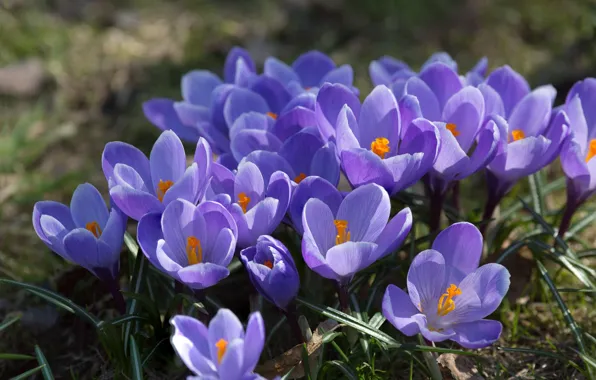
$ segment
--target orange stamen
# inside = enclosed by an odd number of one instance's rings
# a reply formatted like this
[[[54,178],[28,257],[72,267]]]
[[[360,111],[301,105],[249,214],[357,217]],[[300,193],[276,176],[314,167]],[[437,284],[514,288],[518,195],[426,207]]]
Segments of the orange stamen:
[[[525,134],[523,130],[514,130],[513,129],[512,134],[513,141],[517,141],[522,139],[525,138]]]
[[[227,349],[228,342],[224,339],[223,338],[218,341],[217,341],[215,345],[217,349],[217,354],[218,364],[220,364]]]
[[[350,235],[351,235],[349,231],[347,231],[348,223],[346,220],[334,220],[334,224],[335,224],[337,230],[336,241],[336,245],[337,245],[350,241]]]
[[[591,139],[589,145],[588,150],[585,161],[587,162],[591,161],[589,160],[596,155],[596,139]]]
[[[242,209],[243,213],[246,213],[247,211],[248,206],[251,200],[244,192],[241,192],[238,196],[238,203]]]
[[[266,260],[263,265],[267,266],[270,270],[271,269],[273,268],[273,264],[272,261],[268,260]]]
[[[446,129],[447,129],[452,133],[454,137],[458,137],[456,136],[460,135],[460,131],[457,131],[457,127],[456,124],[452,123],[447,123],[446,125]]]
[[[461,290],[455,284],[451,284],[446,290],[446,291],[440,298],[438,302],[437,309],[437,314],[440,316],[445,316],[454,310],[456,306],[452,298],[458,295],[461,295]]]
[[[267,112],[267,116],[271,117],[272,119],[277,120],[278,116],[276,113],[271,112]]]
[[[371,151],[377,155],[382,159],[384,159],[385,155],[389,152],[389,141],[388,139],[383,137],[379,137],[374,140],[371,144]]]
[[[202,248],[199,238],[198,240],[195,236],[191,236],[187,238],[187,242],[186,251],[189,265],[193,265],[196,264],[201,263],[203,258]]]
[[[96,238],[99,238],[101,235],[102,231],[98,223],[99,222],[93,221],[92,222],[86,223],[86,224],[85,228],[91,232]]]
[[[294,178],[294,182],[299,183],[306,178],[306,174],[305,173],[301,173]]]
[[[157,187],[157,196],[159,200],[159,201],[163,202],[164,197],[166,193],[174,184],[174,182],[172,181],[167,180],[167,181],[160,180]]]

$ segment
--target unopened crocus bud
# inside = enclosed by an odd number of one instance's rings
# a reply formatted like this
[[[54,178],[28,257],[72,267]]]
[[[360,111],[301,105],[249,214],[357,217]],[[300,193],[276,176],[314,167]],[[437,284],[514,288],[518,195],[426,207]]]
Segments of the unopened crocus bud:
[[[263,235],[258,238],[256,245],[247,248],[241,251],[240,256],[249,274],[251,281],[260,294],[280,309],[285,310],[289,304],[297,295],[300,283],[299,275],[291,254],[285,246],[279,241],[267,235]]]

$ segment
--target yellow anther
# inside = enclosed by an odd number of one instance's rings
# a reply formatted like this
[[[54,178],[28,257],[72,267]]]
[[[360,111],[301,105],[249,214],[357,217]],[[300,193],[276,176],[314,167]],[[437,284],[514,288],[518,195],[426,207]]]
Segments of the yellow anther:
[[[271,112],[267,112],[267,116],[268,116],[275,120],[279,117],[278,116],[276,113]]]
[[[585,161],[587,162],[591,161],[589,160],[596,155],[596,139],[591,139],[589,145],[588,150]]]
[[[164,197],[166,193],[174,184],[174,182],[172,181],[167,180],[167,181],[160,180],[157,187],[157,196],[160,201],[163,202]]]
[[[455,284],[451,284],[446,290],[446,291],[440,298],[438,302],[437,309],[437,315],[441,316],[445,316],[454,310],[456,306],[452,298],[461,294],[461,290]]]
[[[379,137],[374,140],[371,144],[371,151],[377,155],[382,159],[384,159],[385,155],[389,152],[389,141],[388,139],[383,137]]]
[[[514,130],[513,129],[512,134],[513,141],[517,141],[522,139],[525,138],[525,134],[523,130]]]
[[[217,354],[218,364],[220,364],[227,349],[228,342],[224,339],[223,338],[218,341],[217,341],[215,345],[217,349]]]
[[[337,230],[336,241],[336,245],[337,245],[350,241],[350,233],[347,229],[349,223],[345,220],[334,220],[334,223]]]
[[[238,196],[238,203],[242,209],[243,213],[246,213],[247,211],[248,206],[251,200],[244,192],[240,192]]]
[[[93,221],[92,222],[86,223],[86,224],[85,228],[91,232],[96,238],[99,238],[101,235],[102,231],[98,223],[99,222]]]
[[[306,174],[305,173],[301,173],[294,178],[294,182],[299,183],[306,178]]]
[[[202,262],[203,258],[202,248],[200,240],[193,236],[187,237],[187,242],[186,251],[189,265],[197,264]]]
[[[273,268],[273,264],[272,261],[268,260],[266,260],[263,265],[264,265],[271,269]]]
[[[456,124],[452,123],[447,123],[446,125],[446,129],[450,131],[453,135],[454,137],[458,137],[456,136],[460,135],[460,131],[457,130],[457,128]]]

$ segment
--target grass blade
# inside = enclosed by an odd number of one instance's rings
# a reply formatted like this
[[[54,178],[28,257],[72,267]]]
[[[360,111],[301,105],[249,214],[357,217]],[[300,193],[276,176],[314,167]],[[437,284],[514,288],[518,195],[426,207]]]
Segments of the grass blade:
[[[27,379],[31,377],[34,374],[40,371],[44,366],[42,365],[37,367],[36,367],[21,374],[10,379],[11,380],[16,380]]]
[[[15,316],[8,318],[5,319],[0,325],[0,332],[7,328],[11,325],[20,320],[21,316],[22,315],[15,315]]]
[[[131,378],[134,380],[143,380],[143,374],[141,358],[137,344],[134,336],[130,336],[130,357],[132,376]]]
[[[100,322],[100,320],[70,300],[49,290],[37,286],[6,279],[0,279],[0,283],[17,286],[30,292],[44,299],[65,310],[81,317],[97,327]]]
[[[344,363],[340,361],[334,360],[330,361],[329,361],[324,365],[331,366],[337,368],[341,373],[342,371],[343,377],[341,378],[353,380],[358,380],[358,378],[350,368]]]
[[[41,368],[42,375],[45,380],[54,380],[54,375],[53,377],[52,371],[46,358],[42,351],[38,345],[35,345],[35,352],[37,360],[40,366],[43,366],[42,370]]]
[[[539,177],[538,179],[539,172],[538,172],[528,176],[529,187],[534,209],[537,214],[542,215],[544,211],[544,200],[539,184]]]
[[[144,255],[136,255],[134,270],[131,280],[131,287],[132,293],[140,293],[147,269],[147,261]],[[134,326],[135,331],[138,327],[138,323],[129,321],[125,325],[123,338],[124,342],[124,351],[127,353],[128,349],[129,340]],[[135,315],[137,311],[139,302],[136,298],[133,298],[129,301],[127,313],[129,315]]]
[[[0,353],[0,359],[7,360],[28,360],[35,359],[35,358],[29,355],[18,354],[8,353]]]

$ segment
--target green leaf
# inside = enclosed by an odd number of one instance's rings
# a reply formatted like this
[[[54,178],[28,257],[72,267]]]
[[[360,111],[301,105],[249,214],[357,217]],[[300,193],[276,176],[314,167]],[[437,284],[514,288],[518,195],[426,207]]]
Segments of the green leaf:
[[[0,359],[7,360],[28,360],[35,359],[35,358],[29,355],[18,354],[8,353],[0,353]]]
[[[137,344],[134,336],[130,336],[130,356],[132,375],[132,380],[143,380],[143,374],[141,358]]]
[[[291,375],[295,369],[297,367],[293,367],[279,380],[289,380]]]
[[[163,343],[168,342],[169,342],[169,338],[163,338],[162,340],[158,342],[148,354],[144,358],[141,366],[144,367],[150,360],[157,350]]]
[[[566,184],[566,179],[564,176],[554,181],[547,184],[542,190],[542,195],[545,196],[555,191],[560,190],[564,188]],[[498,219],[498,221],[509,219],[510,216],[521,209],[522,209],[523,205],[516,203],[509,208],[502,211]],[[526,203],[532,200],[531,196],[527,196],[521,199]]]
[[[124,323],[131,321],[140,321],[147,322],[150,320],[147,318],[142,316],[136,315],[131,315],[128,314],[121,316],[110,321],[102,321],[98,326],[98,328],[102,328],[103,325],[107,323],[107,324],[111,324],[113,326],[117,326]]]
[[[574,224],[565,235],[564,237],[567,239],[577,234],[593,223],[596,219],[596,212],[592,211],[590,212],[589,212],[587,216],[582,219]]]
[[[19,320],[20,320],[21,316],[20,314],[14,316],[5,318],[5,319],[0,325],[0,332],[2,331]]]
[[[311,375],[310,364],[307,347],[307,346],[305,342],[302,346],[302,362],[306,380],[310,380],[312,376]]]
[[[384,323],[386,320],[386,318],[379,312],[377,312],[369,321],[370,326],[376,329],[380,329],[380,328]]]
[[[31,377],[34,374],[40,371],[44,366],[42,365],[37,367],[36,367],[21,374],[10,379],[11,380],[16,380],[27,379]]]
[[[332,360],[325,363],[326,366],[331,366],[337,368],[341,373],[342,371],[343,377],[341,378],[353,380],[358,380],[358,378],[351,368],[350,368],[344,363],[340,361],[336,360]]]
[[[335,338],[339,336],[344,335],[342,332],[330,331],[329,331],[325,333],[322,338],[322,342],[326,344],[331,343]]]
[[[41,368],[42,375],[45,380],[53,380],[54,378],[52,371],[46,358],[42,351],[38,345],[35,345],[35,352],[37,360],[40,366],[43,366],[42,370]]]
[[[539,172],[538,172],[528,176],[529,187],[534,209],[537,214],[542,215],[545,209],[544,206],[544,200],[539,183]]]
[[[124,236],[124,242],[128,250],[132,253],[134,257],[136,257],[138,252],[139,248],[134,238],[127,232],[126,232]]]
[[[131,278],[131,287],[132,293],[139,294],[143,284],[147,269],[147,261],[142,253],[136,256],[133,274]],[[127,352],[128,350],[129,338],[133,330],[138,330],[138,323],[128,321],[125,325],[123,338],[124,342],[124,351]],[[126,314],[133,315],[137,313],[138,305],[139,301],[135,298],[132,298],[129,302]]]
[[[43,288],[25,283],[6,279],[0,279],[0,283],[17,286],[26,290],[44,299],[65,310],[81,317],[97,327],[100,322],[100,320],[70,300],[58,294]]]

